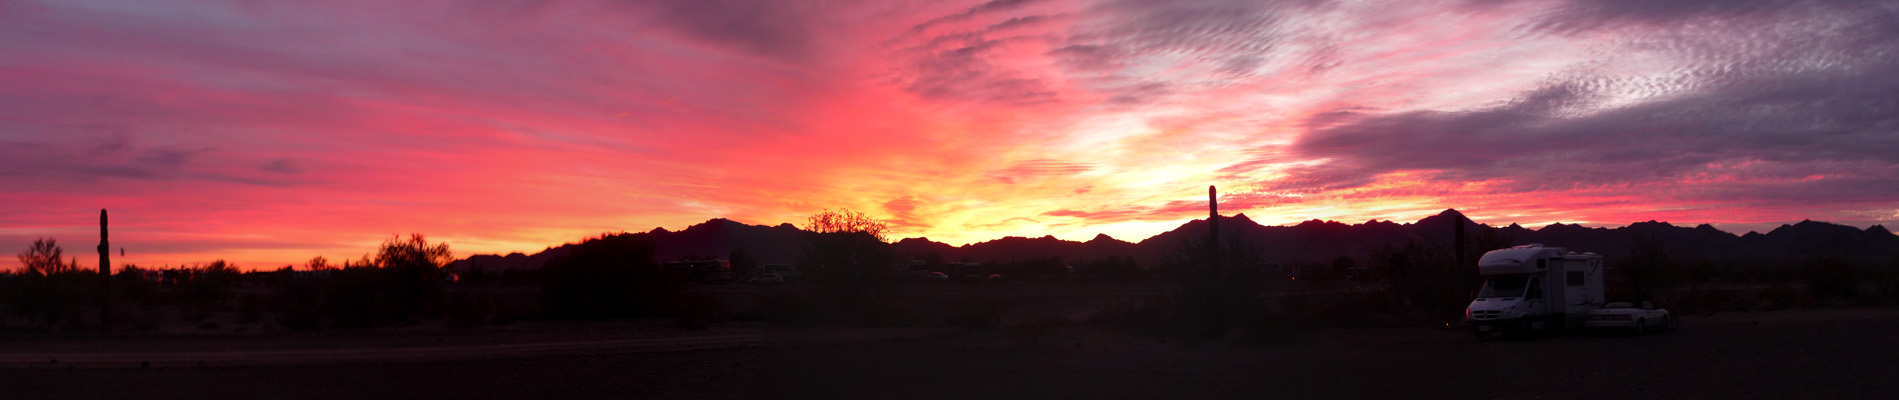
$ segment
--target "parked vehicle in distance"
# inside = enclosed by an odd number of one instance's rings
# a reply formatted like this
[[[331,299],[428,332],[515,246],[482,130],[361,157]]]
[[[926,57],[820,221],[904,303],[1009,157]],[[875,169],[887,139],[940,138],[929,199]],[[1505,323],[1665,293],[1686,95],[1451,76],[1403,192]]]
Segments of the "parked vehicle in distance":
[[[947,274],[940,272],[932,272],[926,275],[926,280],[932,282],[945,282],[949,280],[949,276]]]
[[[1619,301],[1607,303],[1602,307],[1590,311],[1585,325],[1589,331],[1594,332],[1609,329],[1625,329],[1633,331],[1637,336],[1652,331],[1668,330],[1674,328],[1677,324],[1666,309],[1658,307],[1649,301]]]
[[[989,283],[1000,283],[1005,279],[999,274],[990,274],[984,278],[984,282]]]
[[[777,274],[785,280],[789,281],[799,279],[802,274],[799,268],[796,264],[780,263],[766,264],[759,266],[759,272],[766,273],[772,273]]]
[[[780,284],[784,283],[784,277],[777,273],[765,273],[753,277],[748,282],[752,284]]]
[[[1486,279],[1482,287],[1467,307],[1464,321],[1479,341],[1492,333],[1525,333],[1541,331],[1559,331],[1584,327],[1587,312],[1603,304],[1604,270],[1602,257],[1594,253],[1577,253],[1561,248],[1532,244],[1487,252],[1478,261],[1478,273]]]

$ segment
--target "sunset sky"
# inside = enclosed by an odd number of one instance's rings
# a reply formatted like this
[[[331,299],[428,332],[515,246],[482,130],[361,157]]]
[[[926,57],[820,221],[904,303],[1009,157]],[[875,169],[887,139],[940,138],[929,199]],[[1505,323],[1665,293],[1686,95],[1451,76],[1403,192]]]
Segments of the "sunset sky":
[[[821,209],[847,207],[890,220],[895,234],[960,244],[1011,235],[1086,239],[1102,233],[1134,242],[1204,215],[1206,185],[1222,187],[1222,211],[1277,225],[1312,219],[1409,222],[1451,207],[1490,225],[1568,223],[1608,227],[1649,220],[1714,226],[1738,233],[1809,219],[1863,227],[1899,222],[1899,3],[1868,1],[1072,1],[1068,0],[918,1],[683,0],[679,1],[0,1],[0,249],[2,270],[37,237],[54,237],[81,259],[97,244],[97,210],[111,209],[117,261],[152,266],[230,260],[246,268],[274,268],[319,256],[356,259],[393,234],[417,232],[450,244],[457,255],[535,251],[603,232],[678,229],[719,216],[754,224],[798,223]]]

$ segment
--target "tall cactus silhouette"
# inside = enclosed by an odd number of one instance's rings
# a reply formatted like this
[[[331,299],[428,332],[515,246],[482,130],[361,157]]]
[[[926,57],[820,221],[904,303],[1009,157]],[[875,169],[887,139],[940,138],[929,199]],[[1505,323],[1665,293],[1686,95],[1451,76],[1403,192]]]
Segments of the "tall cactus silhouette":
[[[102,208],[99,221],[100,227],[100,242],[98,246],[99,257],[100,307],[100,319],[102,327],[109,326],[110,320],[111,275],[109,255],[110,249],[108,238],[108,227],[107,210]]]
[[[1217,191],[1215,186],[1210,185],[1208,189],[1209,205],[1209,259],[1210,261],[1209,268],[1214,271],[1218,271],[1220,263],[1220,239],[1219,218],[1217,198]]]

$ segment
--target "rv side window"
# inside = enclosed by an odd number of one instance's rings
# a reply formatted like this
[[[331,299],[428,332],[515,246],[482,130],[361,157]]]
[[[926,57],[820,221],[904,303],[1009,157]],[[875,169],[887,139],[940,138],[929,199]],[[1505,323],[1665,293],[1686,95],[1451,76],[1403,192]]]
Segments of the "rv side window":
[[[1528,292],[1526,296],[1527,299],[1541,299],[1543,296],[1543,292],[1539,282],[1535,279],[1531,279],[1529,285]]]
[[[1547,259],[1537,259],[1537,268],[1539,269],[1543,269],[1547,268]]]
[[[1573,287],[1585,285],[1584,280],[1585,276],[1583,271],[1567,271],[1566,276],[1567,286]]]

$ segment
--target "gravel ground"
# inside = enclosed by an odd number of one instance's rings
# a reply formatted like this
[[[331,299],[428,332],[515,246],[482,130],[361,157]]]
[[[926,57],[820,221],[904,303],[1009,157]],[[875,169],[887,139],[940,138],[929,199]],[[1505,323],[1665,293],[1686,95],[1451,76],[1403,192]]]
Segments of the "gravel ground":
[[[1477,342],[1462,332],[1424,329],[1315,330],[1286,345],[1237,346],[1218,341],[1188,344],[1089,328],[1057,328],[1040,335],[1040,344],[1025,343],[1023,331],[1008,328],[944,335],[862,339],[849,343],[789,343],[678,351],[650,349],[432,361],[326,363],[253,366],[180,366],[93,368],[71,365],[14,365],[0,372],[0,398],[825,398],[1515,398],[1889,398],[1899,390],[1899,310],[1816,310],[1688,316],[1681,330],[1648,335],[1572,336]],[[453,340],[475,344],[603,335],[598,327],[546,327]],[[57,340],[66,352],[116,351],[110,343],[87,348],[85,339]],[[38,348],[31,340],[13,338],[0,345],[0,356]],[[329,343],[389,343],[386,339],[348,339]],[[751,327],[742,332],[777,334],[777,328]]]

